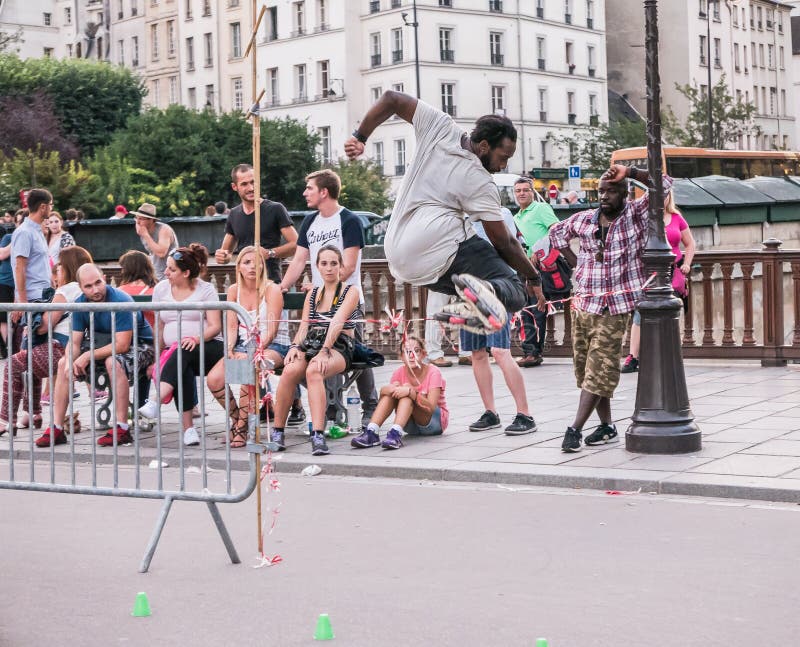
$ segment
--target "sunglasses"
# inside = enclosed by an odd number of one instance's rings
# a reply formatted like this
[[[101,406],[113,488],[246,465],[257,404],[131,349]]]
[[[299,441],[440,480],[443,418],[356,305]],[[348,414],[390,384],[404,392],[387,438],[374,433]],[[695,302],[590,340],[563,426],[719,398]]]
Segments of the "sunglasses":
[[[603,227],[601,224],[595,232],[595,237],[598,243],[598,250],[595,255],[595,260],[598,262],[603,262],[604,258],[605,244],[605,240],[607,236],[610,227]]]
[[[184,255],[181,251],[176,251],[171,254],[172,259],[176,261],[180,261],[183,259]]]

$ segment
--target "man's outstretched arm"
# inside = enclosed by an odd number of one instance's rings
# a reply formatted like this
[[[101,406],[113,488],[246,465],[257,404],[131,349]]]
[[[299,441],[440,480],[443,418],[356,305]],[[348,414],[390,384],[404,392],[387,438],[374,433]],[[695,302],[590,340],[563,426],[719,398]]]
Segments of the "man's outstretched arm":
[[[376,128],[395,114],[411,124],[417,105],[417,98],[403,93],[390,90],[385,92],[368,111],[352,136],[345,142],[344,149],[349,159],[354,159],[363,154],[366,140]]]

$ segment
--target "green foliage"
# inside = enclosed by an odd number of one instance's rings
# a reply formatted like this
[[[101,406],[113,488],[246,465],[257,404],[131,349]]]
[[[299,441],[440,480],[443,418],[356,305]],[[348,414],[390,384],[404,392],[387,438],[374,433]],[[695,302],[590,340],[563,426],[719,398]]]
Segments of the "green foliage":
[[[233,205],[240,200],[231,188],[230,171],[236,164],[252,162],[252,127],[239,113],[217,114],[209,110],[198,112],[174,104],[165,110],[151,109],[130,120],[126,129],[116,133],[108,151],[113,157],[124,159],[133,166],[154,171],[162,183],[168,183],[173,179],[188,173],[194,173],[194,184],[204,199],[211,203],[221,199]],[[288,119],[262,121],[261,140],[262,193],[292,209],[305,208],[302,196],[305,175],[317,167],[316,147],[319,141],[317,135],[308,132],[304,123]],[[202,206],[199,194],[194,197],[199,212]]]
[[[84,204],[87,196],[97,191],[97,177],[75,160],[62,165],[58,151],[17,151],[10,157],[0,154],[0,203],[7,205],[15,205],[19,203],[18,194],[20,190],[35,187],[45,187],[53,194],[55,210],[62,212],[71,207]]]
[[[569,164],[578,164],[591,169],[604,169],[610,164],[611,154],[616,150],[623,148],[642,146],[646,146],[645,122],[641,120],[631,121],[623,119],[619,121],[575,130],[568,135],[549,133],[548,137],[555,145],[560,147],[569,158]]]
[[[383,215],[389,206],[388,192],[390,183],[382,174],[379,165],[374,162],[357,160],[351,161],[342,160],[329,167],[338,174],[342,181],[342,191],[338,202],[353,210],[368,211]]]
[[[16,55],[4,54],[0,56],[0,96],[28,96],[37,91],[43,90],[50,96],[65,135],[74,139],[84,154],[91,153],[95,148],[108,143],[114,131],[123,127],[129,118],[139,112],[144,91],[143,83],[129,69],[102,62],[83,59],[63,59],[44,58],[20,60]]]
[[[728,144],[735,143],[741,135],[761,135],[761,128],[754,123],[755,106],[736,100],[729,94],[725,76],[724,74],[714,86],[711,93],[712,137],[710,143],[708,135],[708,94],[702,94],[697,86],[676,84],[676,88],[689,102],[690,110],[685,123],[681,124],[670,107],[663,111],[664,116],[663,123],[665,139],[676,145],[722,149]]]

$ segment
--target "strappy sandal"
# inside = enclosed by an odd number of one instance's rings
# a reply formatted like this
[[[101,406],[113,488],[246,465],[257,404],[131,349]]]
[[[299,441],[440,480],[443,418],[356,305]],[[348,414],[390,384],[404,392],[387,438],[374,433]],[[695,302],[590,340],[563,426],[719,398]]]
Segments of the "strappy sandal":
[[[241,448],[246,446],[248,433],[247,424],[247,420],[240,420],[239,422],[231,431],[230,448]]]

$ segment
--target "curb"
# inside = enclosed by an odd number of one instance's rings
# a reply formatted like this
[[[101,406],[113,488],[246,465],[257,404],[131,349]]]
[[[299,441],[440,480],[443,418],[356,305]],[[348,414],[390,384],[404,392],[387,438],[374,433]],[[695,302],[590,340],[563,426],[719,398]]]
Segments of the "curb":
[[[615,474],[604,474],[600,467],[589,473],[586,469],[564,468],[548,465],[521,465],[457,461],[428,461],[436,465],[420,465],[420,459],[386,459],[336,454],[320,457],[281,453],[276,455],[273,463],[276,473],[297,475],[303,468],[317,461],[325,475],[370,478],[392,478],[399,479],[610,491],[719,498],[800,504],[800,479],[794,487],[787,487],[786,479],[653,471],[650,477],[645,470],[631,470],[631,475],[620,474],[621,470],[612,470]],[[249,455],[238,451],[231,454],[231,471],[242,472],[249,471]],[[212,470],[223,471],[227,468],[224,452],[208,453],[206,463]],[[150,461],[156,459],[156,451],[149,448],[140,450],[139,465],[147,470]],[[80,447],[75,452],[76,464],[91,464],[91,449]],[[179,453],[173,450],[161,454],[169,469],[176,469]],[[201,455],[184,454],[184,467],[202,467]],[[117,465],[130,467],[136,464],[135,455],[118,453]],[[97,465],[113,465],[113,453],[97,452]],[[69,451],[56,451],[54,458],[57,464],[71,463]],[[15,460],[26,460],[29,452],[15,449]],[[8,448],[0,451],[0,458],[8,460]]]

